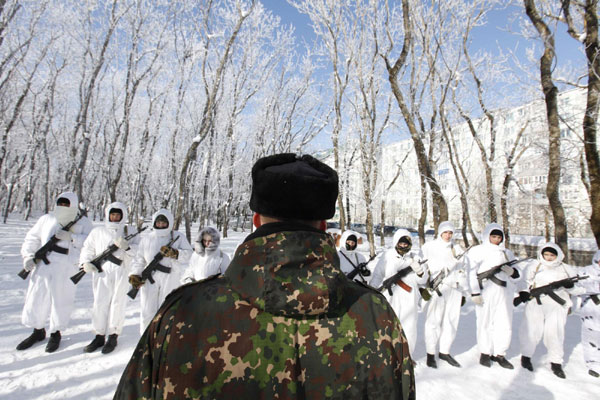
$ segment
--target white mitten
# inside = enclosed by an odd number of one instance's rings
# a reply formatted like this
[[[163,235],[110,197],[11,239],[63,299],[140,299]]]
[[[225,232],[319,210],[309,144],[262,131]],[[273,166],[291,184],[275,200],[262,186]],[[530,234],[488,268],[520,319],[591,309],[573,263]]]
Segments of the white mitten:
[[[119,249],[126,250],[129,248],[129,241],[127,240],[123,237],[119,237],[114,240],[114,243]]]
[[[23,267],[26,271],[31,272],[34,268],[36,264],[33,258],[26,258],[23,263]]]
[[[506,265],[505,265],[501,267],[501,270],[509,276],[513,276],[512,275],[514,272],[514,268],[510,266]]]
[[[194,251],[199,254],[201,254],[203,247],[201,243],[199,242],[195,242],[194,245]]]
[[[483,304],[483,300],[481,295],[479,294],[473,294],[475,295],[471,295],[471,299],[475,304],[480,306]]]
[[[417,259],[413,259],[413,260],[410,266],[413,271],[418,275],[421,276],[423,273],[423,267],[421,263]]]
[[[87,262],[85,263],[83,263],[82,266],[83,270],[87,273],[98,272],[98,268],[91,263]]]
[[[55,234],[56,238],[60,240],[69,241],[70,241],[72,236],[71,232],[60,229]]]

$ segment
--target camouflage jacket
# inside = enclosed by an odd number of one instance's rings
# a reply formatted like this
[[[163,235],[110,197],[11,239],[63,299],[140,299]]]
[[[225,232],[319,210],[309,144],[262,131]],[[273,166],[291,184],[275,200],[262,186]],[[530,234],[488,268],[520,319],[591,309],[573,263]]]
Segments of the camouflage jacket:
[[[415,388],[413,368],[406,340],[394,312],[381,294],[346,278],[339,268],[339,261],[333,240],[328,234],[305,231],[289,231],[274,233],[248,240],[239,246],[226,274],[181,287],[167,298],[139,342],[117,388],[115,399],[193,399],[216,398],[241,399],[336,398],[415,399]]]

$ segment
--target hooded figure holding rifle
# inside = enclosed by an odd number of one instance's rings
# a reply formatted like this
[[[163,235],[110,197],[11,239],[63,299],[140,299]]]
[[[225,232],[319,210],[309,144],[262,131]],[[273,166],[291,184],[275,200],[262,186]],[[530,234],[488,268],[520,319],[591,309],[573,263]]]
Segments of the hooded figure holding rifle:
[[[524,316],[519,329],[519,333],[521,353],[521,366],[530,371],[534,369],[531,360],[537,345],[542,338],[547,349],[552,371],[558,378],[566,378],[562,366],[564,350],[563,346],[567,316],[573,304],[570,296],[585,292],[571,282],[563,280],[577,276],[576,271],[570,266],[563,263],[564,254],[558,245],[549,242],[539,246],[537,259],[528,265],[525,271],[524,290],[519,293],[519,299],[526,304]],[[536,288],[549,288],[545,293],[534,297]],[[561,280],[563,283],[555,284]]]
[[[436,239],[424,244],[422,250],[423,256],[427,260],[427,269],[432,283],[438,275],[442,279],[437,289],[428,291],[431,297],[427,304],[425,327],[425,340],[427,356],[427,367],[437,368],[435,354],[439,344],[439,358],[447,362],[454,367],[460,367],[460,363],[451,356],[450,349],[456,336],[460,316],[460,312],[463,296],[463,291],[467,291],[468,285],[461,258],[463,250],[459,244],[455,243],[452,239],[455,229],[453,224],[448,221],[444,221],[438,225],[438,235]]]
[[[152,229],[149,234],[143,235],[141,240],[132,265],[129,281],[134,289],[141,289],[140,333],[143,333],[168,294],[179,286],[182,274],[189,262],[193,249],[183,234],[172,229],[174,221],[173,216],[169,210],[161,209],[152,216]],[[159,253],[162,257],[154,271],[149,271],[145,268],[152,262]],[[166,245],[171,242],[170,246]]]
[[[585,282],[581,282],[580,286],[586,291],[578,297],[578,314],[580,315],[582,324],[581,329],[581,339],[584,359],[590,375],[596,378],[600,378],[600,349],[597,344],[600,343],[600,250],[597,250],[592,259],[592,263],[584,268],[581,275],[589,278]]]
[[[365,256],[359,253],[357,250],[360,234],[351,230],[347,230],[341,235],[338,253],[340,260],[340,268],[343,273],[347,275],[357,268],[361,264],[367,262]],[[364,276],[360,273],[355,273],[352,279],[356,281],[365,282],[369,280],[368,276]]]
[[[405,229],[398,229],[394,234],[392,243],[394,247],[387,250],[376,265],[370,285],[378,289],[383,283],[381,290],[393,309],[400,321],[406,336],[411,354],[414,352],[417,338],[418,305],[419,297],[419,286],[424,285],[427,280],[428,276],[418,251],[412,249],[412,241],[410,232]]]
[[[138,232],[136,228],[126,224],[127,218],[127,208],[123,203],[115,202],[108,205],[105,210],[105,221],[103,226],[98,226],[92,230],[84,243],[79,262],[86,273],[93,273],[93,288],[94,300],[92,314],[92,325],[96,336],[84,349],[85,352],[93,352],[102,346],[102,353],[106,354],[112,352],[117,344],[117,337],[122,331],[124,321],[126,300],[126,293],[128,289],[128,277],[131,261],[140,240],[138,235],[128,240],[124,237]],[[116,250],[101,263],[92,263],[114,243]],[[109,335],[106,341],[105,335]]]
[[[482,235],[482,244],[472,247],[465,257],[468,273],[472,300],[476,306],[476,335],[480,354],[480,364],[486,367],[491,367],[492,360],[496,362],[503,368],[514,369],[513,365],[504,357],[511,341],[512,330],[514,282],[518,281],[520,274],[517,268],[509,265],[501,265],[515,260],[514,254],[504,246],[504,233],[502,227],[496,223],[486,225]],[[482,279],[481,276],[490,273],[489,278]]]
[[[58,349],[61,339],[61,331],[67,328],[74,302],[75,287],[68,278],[77,271],[80,250],[92,227],[91,223],[79,208],[78,196],[72,192],[64,192],[57,197],[56,205],[53,212],[42,216],[28,232],[21,249],[26,275],[31,273],[22,314],[22,323],[35,331],[17,346],[17,350],[27,349],[37,342],[46,339],[45,324],[50,317],[49,330],[51,334],[46,348],[46,352],[53,352]],[[41,253],[40,249],[50,243],[54,243]],[[68,230],[62,229],[70,225]]]

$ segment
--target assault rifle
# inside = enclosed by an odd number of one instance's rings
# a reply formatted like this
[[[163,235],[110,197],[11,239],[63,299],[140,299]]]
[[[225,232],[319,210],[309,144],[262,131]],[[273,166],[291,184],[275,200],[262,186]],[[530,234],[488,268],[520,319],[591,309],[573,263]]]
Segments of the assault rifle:
[[[506,286],[506,282],[503,281],[495,277],[495,275],[500,272],[503,266],[511,266],[529,260],[526,258],[524,259],[516,259],[509,261],[503,263],[493,267],[487,271],[477,274],[477,278],[479,285],[480,289],[483,289],[483,280],[488,279],[501,286]]]
[[[100,273],[103,272],[102,267],[103,264],[108,261],[120,266],[122,264],[122,260],[113,255],[118,250],[118,246],[114,243],[113,243],[99,255],[89,262],[97,268],[99,274]],[[79,268],[81,269],[74,275],[70,277],[71,281],[76,284],[82,279],[86,272],[83,268]],[[124,239],[128,241],[139,234],[144,231],[148,227],[143,227],[140,231],[127,235]]]
[[[392,296],[392,291],[391,289],[394,284],[397,284],[409,292],[413,289],[401,280],[405,277],[412,271],[412,267],[410,265],[400,270],[395,274],[389,278],[383,281],[382,286],[377,290],[381,291],[388,290],[389,295]],[[417,261],[421,264],[427,263],[427,260],[423,260],[421,261]]]
[[[37,265],[42,260],[46,265],[51,264],[47,257],[49,253],[54,252],[66,255],[69,251],[68,248],[64,248],[57,245],[59,240],[54,234],[47,242],[34,253],[34,261]],[[67,231],[82,218],[87,215],[87,210],[79,208],[79,212],[75,219],[70,222],[63,227],[61,227],[62,230]],[[31,272],[23,269],[18,273],[18,276],[25,280]]]
[[[439,272],[433,280],[428,282],[428,288],[423,288],[419,289],[421,295],[423,300],[428,301],[431,299],[431,293],[436,292],[439,296],[443,296],[439,290],[439,287],[444,280],[450,273],[444,268]],[[467,253],[474,245],[470,245],[456,260],[457,264]]]
[[[513,304],[515,307],[522,303],[530,301],[534,297],[539,305],[541,305],[540,296],[546,294],[559,304],[563,305],[567,302],[553,291],[563,288],[572,288],[575,283],[581,280],[589,278],[588,276],[581,277],[577,276],[573,277],[567,278],[550,283],[546,285],[531,289],[528,293],[523,291],[524,295],[520,295],[513,300]]]
[[[164,266],[159,262],[165,257],[160,250],[154,257],[152,261],[145,267],[141,274],[142,283],[148,280],[152,284],[156,283],[152,276],[154,271],[158,271],[166,273],[170,273],[172,268]],[[135,299],[138,293],[139,288],[133,288],[126,294],[132,299]],[[178,240],[179,236],[175,236],[164,246],[169,248]]]
[[[361,276],[370,276],[371,272],[367,267],[368,263],[372,261],[376,256],[376,254],[372,256],[371,256],[368,261],[360,263],[356,266],[353,266],[353,270],[349,273],[348,273],[347,277],[351,280],[358,274],[360,273]]]

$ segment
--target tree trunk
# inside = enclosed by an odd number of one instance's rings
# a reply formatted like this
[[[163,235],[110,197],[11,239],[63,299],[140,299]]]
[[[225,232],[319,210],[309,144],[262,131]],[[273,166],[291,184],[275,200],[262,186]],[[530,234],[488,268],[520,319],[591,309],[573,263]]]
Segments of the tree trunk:
[[[565,255],[565,262],[569,263],[569,257],[567,237],[567,227],[564,209],[560,199],[559,190],[561,170],[560,151],[560,132],[557,100],[558,90],[552,80],[553,61],[555,60],[555,51],[554,36],[540,16],[533,0],[524,0],[527,15],[535,27],[542,39],[544,46],[544,51],[540,59],[540,77],[545,99],[549,134],[549,162],[548,181],[546,189],[546,193],[553,216],[555,241]]]
[[[584,146],[588,172],[589,182],[589,196],[591,204],[591,213],[590,222],[592,231],[595,238],[597,247],[600,248],[600,159],[598,151],[597,132],[598,114],[600,87],[600,53],[598,33],[598,25],[597,2],[587,0],[585,10],[585,25],[586,29],[585,42],[585,50],[588,63],[588,85],[586,109],[583,120]]]
[[[418,233],[421,247],[425,242],[425,226],[427,218],[427,188],[425,179],[423,175],[420,175],[421,187],[421,211],[418,222]]]
[[[431,168],[430,164],[424,144],[421,138],[421,132],[418,131],[413,116],[408,107],[398,83],[398,75],[400,71],[404,66],[412,45],[412,28],[410,20],[409,0],[403,0],[402,2],[404,33],[404,43],[400,54],[392,66],[391,62],[386,56],[385,63],[392,92],[396,100],[413,141],[415,151],[417,158],[420,174],[424,177],[431,190],[432,196],[432,209],[436,207],[436,212],[434,212],[434,218],[440,221],[444,221],[448,220],[448,209],[447,204]]]

